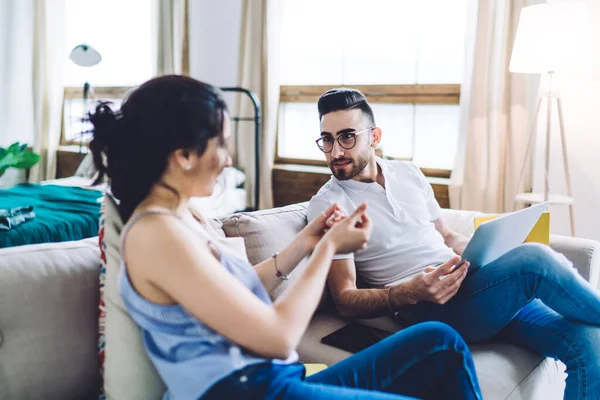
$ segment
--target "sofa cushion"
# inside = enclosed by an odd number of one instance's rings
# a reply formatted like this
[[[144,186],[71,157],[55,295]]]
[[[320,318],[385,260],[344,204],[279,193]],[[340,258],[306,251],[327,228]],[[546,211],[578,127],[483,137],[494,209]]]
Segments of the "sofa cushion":
[[[96,237],[79,241],[21,246],[0,250],[0,399],[58,399],[91,398],[98,393],[100,377],[96,350],[99,254]]]
[[[238,213],[220,218],[222,229],[228,237],[244,237],[248,259],[254,265],[259,263],[271,257],[273,253],[283,250],[307,224],[307,202],[284,207],[252,212]],[[294,281],[302,272],[307,265],[308,257],[305,257],[298,265],[290,275],[288,280],[282,282],[270,294],[273,299],[278,298]]]
[[[222,228],[227,237],[244,237],[246,250],[249,261],[254,265],[267,259],[274,253],[283,250],[307,224],[307,204],[303,203],[284,207],[252,212],[243,212],[221,217]]]
[[[482,391],[483,398],[492,400],[509,399],[518,400],[543,400],[562,399],[564,390],[564,365],[555,361],[513,345],[498,343],[489,343],[485,344],[470,345]],[[319,311],[313,318],[298,347],[298,353],[302,362],[313,363],[324,363],[330,366],[348,357],[351,353],[320,343],[321,338],[345,326],[348,322],[343,320],[333,312]],[[361,320],[362,323],[390,331],[403,328],[389,317],[370,320]]]

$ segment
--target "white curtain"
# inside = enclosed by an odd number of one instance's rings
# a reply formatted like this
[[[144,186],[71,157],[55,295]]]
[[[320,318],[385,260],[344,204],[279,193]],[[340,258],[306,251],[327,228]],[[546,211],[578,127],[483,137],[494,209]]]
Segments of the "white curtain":
[[[33,101],[33,89],[32,85],[33,65],[34,19],[34,0],[17,1],[9,0],[0,0],[0,53],[2,60],[0,64],[0,124],[0,146],[5,147],[17,141],[33,146],[34,138]],[[16,169],[8,169],[0,180],[0,187],[9,187],[26,179],[24,171]]]
[[[465,73],[461,89],[461,110],[460,133],[456,163],[451,177],[450,196],[450,208],[474,210],[485,212],[503,212],[511,210],[517,189],[517,182],[532,120],[539,81],[536,75],[513,74],[507,71],[521,8],[525,6],[544,2],[537,0],[472,0],[469,9],[469,23],[467,30]]]
[[[154,39],[154,75],[174,74],[189,75],[189,41],[188,18],[188,0],[154,0],[153,13]]]
[[[67,56],[64,37],[64,27],[65,5],[63,0],[35,0],[34,20],[33,61],[33,95],[34,151],[41,155],[41,159],[37,166],[31,170],[30,181],[35,182],[56,178],[56,157],[60,139],[62,123],[62,109],[64,92],[63,79],[63,66]]]
[[[240,123],[237,153],[239,165],[243,168],[246,175],[246,189],[249,202],[261,209],[273,207],[272,180],[272,172],[274,160],[279,104],[279,46],[281,15],[281,5],[279,0],[243,0],[242,23],[240,46],[240,73],[238,85],[255,93],[261,102],[260,168],[259,187],[259,205],[253,204],[255,184],[254,127],[249,123]],[[244,116],[253,116],[252,104],[244,97],[239,97],[237,115]]]
[[[0,110],[0,146],[5,147],[16,141],[29,144],[33,144],[33,120],[31,116],[33,112],[32,83],[31,77],[33,73],[33,51],[34,15],[34,0],[17,1],[9,0],[0,0],[0,54],[2,58],[0,65]]]

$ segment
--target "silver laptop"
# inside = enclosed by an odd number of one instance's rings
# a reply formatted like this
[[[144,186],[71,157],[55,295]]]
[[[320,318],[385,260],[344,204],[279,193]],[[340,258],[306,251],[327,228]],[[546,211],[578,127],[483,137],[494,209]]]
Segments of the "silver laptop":
[[[469,275],[480,268],[485,266],[519,245],[523,243],[541,216],[548,208],[549,203],[545,202],[514,212],[510,213],[484,223],[478,227],[466,248],[462,256],[462,260],[470,262]]]

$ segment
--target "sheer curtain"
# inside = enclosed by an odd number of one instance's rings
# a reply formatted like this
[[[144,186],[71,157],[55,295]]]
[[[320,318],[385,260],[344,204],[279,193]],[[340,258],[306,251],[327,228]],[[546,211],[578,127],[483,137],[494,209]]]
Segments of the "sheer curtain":
[[[254,206],[262,209],[273,207],[272,182],[272,172],[274,160],[279,104],[279,48],[281,13],[281,5],[279,0],[243,0],[242,23],[240,46],[240,67],[239,86],[253,91],[261,101],[262,111],[261,124],[259,204]],[[246,174],[246,186],[248,201],[253,201],[253,195],[255,186],[254,155],[254,137],[252,124],[241,124],[239,134],[238,160]],[[236,115],[247,116],[252,116],[252,104],[241,96],[237,103],[238,109]]]
[[[536,75],[513,74],[507,71],[521,7],[544,2],[537,0],[472,0],[469,9],[466,50],[465,73],[461,89],[461,111],[459,141],[455,166],[451,177],[450,196],[450,208],[475,210],[486,212],[503,212],[511,210],[516,189],[521,160],[526,146],[527,136],[532,120],[539,79]]]
[[[68,59],[65,47],[64,32],[64,25],[65,5],[63,0],[35,0],[34,5],[33,56],[33,107],[34,137],[33,148],[41,157],[40,163],[31,170],[30,181],[36,182],[56,178],[56,157],[61,135],[64,88],[62,79],[64,62]]]
[[[154,39],[154,53],[156,56],[154,66],[154,75],[172,74],[189,75],[189,40],[188,17],[189,11],[188,0],[154,0],[153,9]]]
[[[5,147],[18,140],[23,143],[32,144],[34,136],[33,131],[33,120],[31,116],[33,112],[32,83],[31,77],[33,73],[33,55],[34,11],[34,0],[25,0],[16,2],[12,0],[0,0],[0,24],[3,28],[0,32],[0,53],[4,59],[0,64],[0,112],[0,146]]]
[[[0,52],[3,56],[0,69],[0,146],[5,146],[16,141],[32,146],[34,151],[41,155],[40,163],[30,171],[30,180],[34,182],[55,177],[56,167],[56,153],[60,138],[63,88],[62,79],[62,64],[66,56],[64,46],[64,4],[62,0],[49,1],[41,0],[0,0]],[[24,173],[19,170],[8,170],[2,180],[8,185],[24,180]]]

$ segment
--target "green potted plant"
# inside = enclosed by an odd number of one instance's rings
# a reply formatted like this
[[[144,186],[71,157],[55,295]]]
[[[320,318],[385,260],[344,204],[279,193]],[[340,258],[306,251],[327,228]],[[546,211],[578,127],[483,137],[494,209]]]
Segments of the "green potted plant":
[[[39,155],[35,153],[27,151],[27,145],[16,142],[5,148],[0,147],[0,179],[8,168],[25,169],[30,168],[38,163],[40,159]]]

